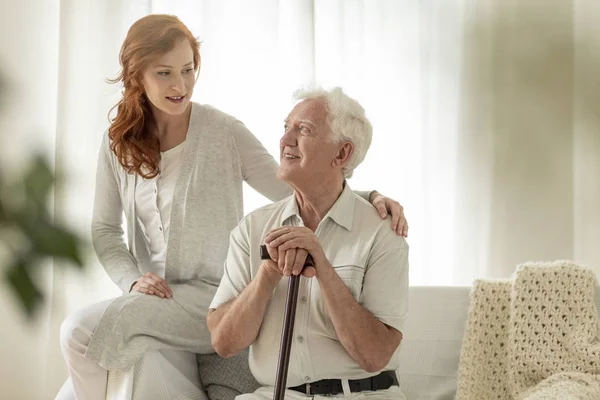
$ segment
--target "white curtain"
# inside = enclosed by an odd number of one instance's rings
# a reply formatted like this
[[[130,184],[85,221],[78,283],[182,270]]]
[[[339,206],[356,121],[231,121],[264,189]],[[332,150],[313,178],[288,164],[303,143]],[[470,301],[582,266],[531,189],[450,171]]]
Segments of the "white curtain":
[[[315,83],[325,86],[341,86],[364,105],[374,127],[374,141],[366,159],[349,183],[355,189],[376,189],[404,204],[411,228],[409,237],[412,285],[468,285],[476,277],[507,277],[519,262],[566,258],[589,264],[600,272],[600,125],[599,64],[600,4],[585,0],[404,0],[257,0],[178,0],[43,0],[4,1],[0,9],[0,69],[11,83],[0,139],[1,164],[17,172],[33,149],[42,149],[64,176],[55,192],[52,205],[57,219],[89,239],[96,156],[103,132],[108,126],[106,114],[119,98],[119,89],[104,82],[118,72],[118,51],[130,24],[147,13],[171,13],[179,16],[202,41],[202,70],[193,100],[216,106],[242,120],[275,156],[283,121],[292,106],[291,93],[300,86]],[[58,344],[59,324],[69,311],[118,294],[90,250],[85,275],[49,262],[41,279],[49,301],[32,325],[23,320],[9,290],[1,292],[0,398],[52,399],[66,375]],[[245,204],[247,212],[267,202],[246,187]]]

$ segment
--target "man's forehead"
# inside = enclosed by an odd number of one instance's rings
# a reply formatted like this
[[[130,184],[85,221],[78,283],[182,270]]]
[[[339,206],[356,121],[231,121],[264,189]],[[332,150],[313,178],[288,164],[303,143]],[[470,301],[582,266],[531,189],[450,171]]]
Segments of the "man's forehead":
[[[298,103],[292,110],[288,116],[287,120],[295,119],[302,120],[308,120],[314,122],[317,120],[321,119],[326,116],[324,99],[320,98],[313,99],[304,100]]]

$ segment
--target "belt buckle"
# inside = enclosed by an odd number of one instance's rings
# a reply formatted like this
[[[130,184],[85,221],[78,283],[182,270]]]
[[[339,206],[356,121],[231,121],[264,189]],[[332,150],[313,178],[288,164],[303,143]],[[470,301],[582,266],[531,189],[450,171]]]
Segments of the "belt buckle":
[[[305,384],[306,388],[306,396],[309,397],[311,396],[311,388],[310,383],[307,383]]]

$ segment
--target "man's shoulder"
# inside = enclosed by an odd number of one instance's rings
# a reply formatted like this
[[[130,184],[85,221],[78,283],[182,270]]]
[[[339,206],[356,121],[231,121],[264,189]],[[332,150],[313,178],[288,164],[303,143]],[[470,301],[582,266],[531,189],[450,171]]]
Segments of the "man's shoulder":
[[[240,229],[264,229],[265,227],[276,223],[293,195],[293,194],[279,201],[263,206],[252,211],[242,218],[239,225]]]
[[[372,232],[375,236],[375,240],[381,242],[385,242],[387,246],[397,248],[408,248],[408,244],[404,237],[396,234],[392,227],[392,219],[389,214],[384,220],[379,214],[373,205],[356,193],[353,193],[355,202],[354,219],[358,225],[352,228],[367,232]]]

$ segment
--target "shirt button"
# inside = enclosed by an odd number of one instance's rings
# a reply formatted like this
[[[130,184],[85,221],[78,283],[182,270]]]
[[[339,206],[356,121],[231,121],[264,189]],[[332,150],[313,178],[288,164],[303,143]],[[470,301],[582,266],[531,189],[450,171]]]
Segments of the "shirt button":
[[[309,376],[305,376],[304,378],[306,381],[310,381],[310,377]]]
[[[301,298],[301,302],[304,303],[308,302],[307,301],[307,297],[306,296],[302,296]]]
[[[302,343],[303,341],[303,336],[298,336],[297,339],[298,342]]]
[[[159,209],[156,209],[156,213],[159,213]]]
[[[162,231],[164,229],[161,227],[159,227],[159,230]]]

